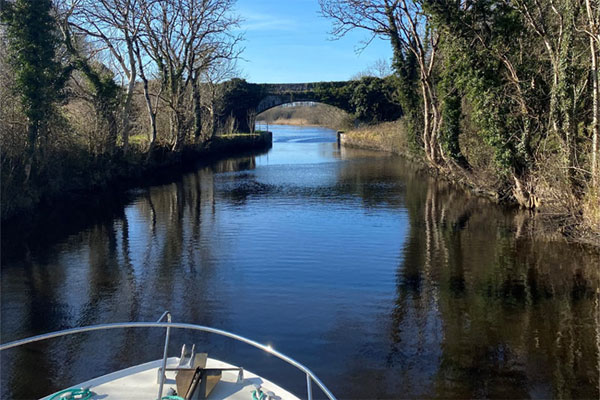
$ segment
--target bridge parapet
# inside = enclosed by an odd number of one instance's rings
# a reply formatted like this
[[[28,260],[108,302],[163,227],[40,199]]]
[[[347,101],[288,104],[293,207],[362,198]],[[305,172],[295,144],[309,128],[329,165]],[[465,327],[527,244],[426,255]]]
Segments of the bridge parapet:
[[[296,92],[307,92],[314,91],[316,88],[325,86],[332,87],[340,87],[348,85],[350,83],[347,81],[335,81],[331,82],[319,82],[297,83],[283,83],[261,84],[258,85],[263,89],[265,93],[272,94],[276,94]]]

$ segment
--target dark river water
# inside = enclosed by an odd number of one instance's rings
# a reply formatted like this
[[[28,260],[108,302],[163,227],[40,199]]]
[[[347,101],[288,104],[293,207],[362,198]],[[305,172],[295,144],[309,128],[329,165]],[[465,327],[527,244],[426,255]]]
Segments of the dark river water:
[[[32,227],[4,226],[2,239],[1,318],[2,342],[70,327],[111,322],[156,320],[166,308],[172,312],[174,321],[210,325],[266,343],[311,368],[338,398],[599,398],[600,333],[599,292],[600,256],[586,248],[538,236],[535,220],[467,194],[417,171],[411,163],[387,154],[336,147],[335,132],[326,129],[273,126],[275,144],[269,153],[229,159],[184,175],[175,181],[136,190],[47,214]],[[162,357],[162,332],[146,328],[85,334],[2,352],[2,398],[33,398],[111,371]],[[305,376],[277,359],[225,338],[175,331],[172,336],[171,355],[177,355],[182,342],[193,343],[213,357],[241,365],[305,397]]]

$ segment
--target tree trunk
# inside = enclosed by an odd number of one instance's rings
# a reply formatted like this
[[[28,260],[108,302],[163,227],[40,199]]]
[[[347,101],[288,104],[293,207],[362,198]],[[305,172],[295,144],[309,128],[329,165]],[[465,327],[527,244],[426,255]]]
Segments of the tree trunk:
[[[129,134],[131,127],[130,120],[131,108],[135,85],[136,73],[132,71],[129,81],[127,92],[121,115],[122,127],[123,151],[125,154],[128,152],[129,142]]]
[[[431,85],[427,81],[427,91],[429,99],[431,106],[431,110],[430,141],[430,153],[433,160],[436,165],[438,164],[439,158],[441,154],[438,144],[438,136],[440,124],[440,117],[438,105],[435,97],[433,93]]]
[[[592,141],[592,155],[591,159],[592,165],[591,167],[592,171],[592,183],[594,188],[598,188],[599,179],[598,162],[599,142],[598,144],[599,122],[599,99],[600,91],[598,79],[598,65],[596,45],[594,38],[590,38],[590,46],[592,62],[592,70],[593,98]]]
[[[109,155],[113,156],[116,150],[118,133],[117,121],[114,114],[108,105],[102,103],[102,99],[98,99],[95,101],[101,101],[97,109],[97,113],[101,120],[105,122],[108,133],[106,137],[105,146],[105,150]]]
[[[143,83],[143,91],[150,124],[149,135],[148,157],[148,159],[151,155],[155,145],[157,137],[156,118],[156,112],[153,106],[149,91],[149,85],[148,81],[142,71],[141,75]]]
[[[533,210],[539,207],[540,201],[538,197],[533,194],[531,190],[529,190],[523,182],[523,180],[515,175],[513,177],[515,184],[512,191],[515,198],[520,206],[524,208]]]
[[[178,152],[182,151],[185,141],[186,131],[184,125],[184,119],[185,117],[181,111],[173,111],[171,117],[171,130],[175,137],[175,141],[172,147],[173,152]]]
[[[194,118],[194,140],[197,144],[202,135],[202,112],[201,97],[200,90],[197,83],[195,81],[192,85],[193,93]]]
[[[35,156],[35,152],[37,139],[39,135],[39,124],[36,122],[30,122],[28,128],[28,137],[29,141],[28,152],[26,161],[25,166],[25,179],[24,183],[28,182],[30,178],[34,168]]]
[[[123,153],[126,154],[129,146],[129,134],[131,127],[130,122],[131,106],[136,82],[137,72],[135,53],[133,40],[126,29],[124,35],[127,46],[127,50],[129,61],[129,73],[128,80],[129,80],[126,97],[122,110],[122,117],[121,115],[122,125]],[[123,69],[127,72],[127,68],[123,64]]]
[[[422,77],[420,82],[421,86],[421,91],[423,102],[423,146],[428,160],[433,166],[437,166],[439,161],[438,152],[438,137],[437,137],[439,125],[439,112],[431,89],[431,85],[428,82],[426,77]]]
[[[157,137],[156,120],[156,114],[151,111],[150,111],[149,115],[150,125],[150,133],[149,148],[149,152],[151,152],[155,145]]]
[[[592,97],[593,101],[592,120],[592,139],[591,162],[592,184],[595,189],[598,189],[600,177],[599,176],[598,166],[599,162],[598,158],[599,146],[598,140],[599,128],[599,103],[600,89],[598,79],[598,51],[597,46],[600,41],[598,29],[598,21],[595,20],[591,3],[591,0],[586,0],[586,8],[590,32],[591,73],[592,77],[592,87],[593,92]]]
[[[430,120],[429,99],[427,95],[425,84],[423,78],[421,78],[421,89],[423,101],[423,145],[426,156],[428,160],[432,163],[435,161],[431,158],[430,147],[431,149],[430,136],[429,132],[430,130]]]
[[[157,107],[153,107],[152,100],[150,96],[149,87],[149,83],[145,73],[142,61],[141,54],[139,46],[136,45],[134,48],[134,52],[139,66],[139,73],[143,83],[143,91],[150,124],[149,137],[149,144],[147,157],[150,157],[154,148],[157,137],[156,120],[156,112],[155,110]],[[157,97],[156,103],[158,107],[158,96]]]
[[[217,134],[217,120],[215,111],[215,107],[214,103],[212,103],[210,108],[211,124],[211,139],[214,138]]]

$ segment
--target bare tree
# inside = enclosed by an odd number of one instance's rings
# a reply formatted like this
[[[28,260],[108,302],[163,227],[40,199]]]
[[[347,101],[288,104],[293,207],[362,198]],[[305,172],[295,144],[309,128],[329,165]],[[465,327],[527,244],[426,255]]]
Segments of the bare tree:
[[[154,2],[147,5],[143,14],[144,32],[141,44],[145,53],[153,60],[158,75],[164,88],[164,98],[170,110],[171,135],[174,139],[172,147],[175,152],[181,150],[191,123],[186,107],[190,105],[186,100],[186,95],[192,93],[193,102],[199,107],[200,101],[197,84],[202,72],[218,59],[222,58],[233,57],[235,53],[235,46],[239,40],[232,32],[239,20],[231,14],[234,0],[164,0]],[[199,119],[199,113],[194,113],[195,117]],[[198,120],[196,126],[202,126]]]
[[[222,104],[224,92],[221,84],[225,81],[232,79],[240,75],[235,59],[221,59],[202,72],[202,91],[204,95],[202,99],[203,108],[208,112],[210,120],[208,126],[210,127],[209,138],[213,137],[217,134],[218,126],[218,119],[221,115],[222,109]]]
[[[202,93],[203,79],[210,71],[222,69],[224,64],[232,64],[235,69],[235,62],[242,50],[237,46],[242,37],[233,35],[226,31],[223,31],[221,37],[214,41],[211,45],[206,47],[205,52],[199,55],[191,66],[190,72],[192,76],[192,98],[194,110],[194,137],[196,141],[200,139],[202,135],[202,123],[203,105],[201,93]]]
[[[592,184],[597,191],[600,183],[599,159],[599,137],[598,139],[600,124],[600,103],[600,97],[599,74],[598,63],[600,44],[600,3],[596,0],[585,0],[585,4],[587,21],[587,29],[583,29],[589,35],[589,42],[591,65],[592,93],[592,139],[591,162]]]
[[[385,59],[382,58],[375,61],[372,65],[368,66],[365,70],[358,73],[351,77],[352,80],[358,80],[364,77],[370,77],[385,78],[393,74],[392,68],[389,62]]]
[[[388,38],[392,45],[396,58],[400,57],[404,54],[411,53],[416,59],[419,72],[419,83],[422,100],[423,127],[422,138],[425,153],[430,162],[436,166],[443,153],[438,141],[441,118],[436,91],[433,81],[433,69],[435,64],[438,45],[438,35],[431,25],[430,16],[423,11],[423,0],[319,0],[322,13],[334,21],[332,34],[337,37],[341,37],[355,29],[362,29],[371,33],[370,38],[363,44],[367,45],[377,36]]]
[[[143,86],[143,92],[147,113],[149,120],[149,138],[148,156],[150,157],[156,143],[157,137],[157,128],[156,121],[160,99],[164,85],[159,83],[157,93],[152,93],[150,89],[150,78],[145,71],[149,69],[147,65],[150,62],[144,62],[144,54],[140,42],[134,42],[134,51],[139,67],[139,71]]]
[[[82,33],[87,36],[87,40],[93,42],[100,51],[106,54],[111,63],[116,74],[121,77],[122,86],[126,87],[126,94],[121,106],[120,117],[120,125],[124,151],[127,151],[129,134],[131,127],[131,115],[132,101],[139,68],[139,61],[136,56],[135,49],[136,42],[139,38],[142,21],[142,13],[144,9],[141,5],[142,0],[69,0],[63,4],[63,17],[70,28],[76,33]]]
[[[247,123],[250,130],[250,133],[254,133],[255,131],[256,119],[257,115],[256,110],[253,108],[247,111]]]

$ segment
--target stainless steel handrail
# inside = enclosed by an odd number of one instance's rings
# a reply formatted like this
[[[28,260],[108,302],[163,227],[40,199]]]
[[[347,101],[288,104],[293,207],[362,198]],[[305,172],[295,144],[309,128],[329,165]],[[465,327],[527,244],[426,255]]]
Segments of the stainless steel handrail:
[[[162,366],[160,370],[161,376],[159,383],[158,400],[162,399],[163,390],[165,378],[168,349],[169,342],[170,336],[170,327],[166,328],[165,343],[163,353]],[[162,315],[157,321],[159,323],[163,321],[166,317],[168,323],[172,323],[172,319],[170,311],[166,310]]]
[[[80,333],[102,330],[129,328],[166,328],[185,329],[206,332],[228,337],[235,340],[240,341],[262,350],[279,358],[300,370],[307,375],[307,385],[309,400],[312,398],[311,381],[314,381],[317,385],[330,400],[336,400],[335,397],[312,371],[300,363],[289,357],[275,350],[270,346],[266,346],[250,339],[222,330],[206,326],[182,323],[142,322],[129,322],[125,323],[118,323],[102,324],[83,327],[73,328],[61,331],[44,334],[10,342],[0,345],[0,351],[39,341]]]

